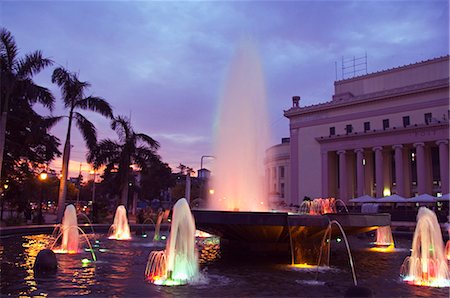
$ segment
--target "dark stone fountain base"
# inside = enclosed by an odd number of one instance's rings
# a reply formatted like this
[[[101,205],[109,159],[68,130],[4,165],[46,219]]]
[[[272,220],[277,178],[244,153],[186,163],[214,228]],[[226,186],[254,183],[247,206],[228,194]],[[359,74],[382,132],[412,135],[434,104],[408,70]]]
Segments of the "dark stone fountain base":
[[[292,248],[295,256],[301,255],[302,262],[310,258],[305,255],[310,250],[313,257],[317,255],[315,251],[320,242],[331,220],[335,220],[339,222],[347,235],[356,234],[370,231],[375,229],[379,226],[386,226],[391,224],[390,214],[328,214],[315,216],[311,215],[289,214],[285,212],[249,212],[227,211],[192,210],[195,220],[197,229],[219,236],[224,247],[233,253],[244,254],[254,253],[259,255],[272,254],[286,254]],[[341,235],[336,225],[332,225],[332,236]]]

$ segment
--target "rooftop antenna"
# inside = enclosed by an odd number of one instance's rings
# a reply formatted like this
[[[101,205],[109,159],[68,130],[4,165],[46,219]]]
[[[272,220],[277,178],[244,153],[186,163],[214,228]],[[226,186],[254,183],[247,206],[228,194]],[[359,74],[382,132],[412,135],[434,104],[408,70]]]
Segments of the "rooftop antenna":
[[[367,73],[367,52],[365,52],[365,55],[360,57],[353,56],[352,58],[344,58],[344,56],[342,56],[341,65],[341,78],[342,80],[351,78],[355,77],[359,75],[366,75]],[[337,80],[337,62],[335,62],[336,78]]]

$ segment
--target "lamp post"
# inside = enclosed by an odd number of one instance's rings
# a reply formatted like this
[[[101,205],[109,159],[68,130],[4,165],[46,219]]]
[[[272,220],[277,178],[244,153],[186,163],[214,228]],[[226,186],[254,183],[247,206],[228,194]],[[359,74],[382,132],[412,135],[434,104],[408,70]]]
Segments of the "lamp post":
[[[39,178],[41,181],[41,193],[39,201],[39,208],[38,223],[41,224],[43,223],[42,205],[44,190],[44,183],[48,176],[46,171],[45,170],[40,173]]]
[[[94,211],[95,205],[95,195],[96,177],[96,170],[94,169],[90,171],[90,175],[91,173],[93,176],[93,181],[92,196],[91,203],[92,201],[91,209],[92,217],[92,221],[96,220],[95,219]]]

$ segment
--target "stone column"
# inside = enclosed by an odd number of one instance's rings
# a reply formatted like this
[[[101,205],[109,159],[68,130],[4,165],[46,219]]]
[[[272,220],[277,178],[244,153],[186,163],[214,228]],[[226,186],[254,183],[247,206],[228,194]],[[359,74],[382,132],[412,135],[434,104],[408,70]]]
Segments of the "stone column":
[[[396,193],[401,196],[405,197],[405,180],[404,173],[403,152],[403,145],[399,144],[397,144],[392,147],[395,151],[395,165],[396,187]]]
[[[322,168],[321,166],[322,172],[322,197],[325,198],[329,197],[329,166],[328,151],[322,151]]]
[[[297,204],[301,203],[299,201],[299,157],[298,134],[298,128],[291,128],[290,135],[290,183],[290,194],[289,203]]]
[[[418,195],[420,195],[426,193],[426,183],[427,179],[426,175],[425,156],[425,147],[424,149],[425,144],[421,142],[417,143],[414,143],[414,147],[416,148],[416,154],[417,176],[417,189]]]
[[[357,181],[357,197],[364,195],[365,178],[364,171],[364,166],[363,162],[364,156],[364,149],[360,148],[354,150],[356,154],[356,171],[357,175],[356,179]]]
[[[435,143],[439,146],[439,162],[440,170],[441,190],[442,194],[446,194],[449,193],[449,157],[448,140],[440,140]]]
[[[379,146],[372,148],[375,153],[375,169],[376,189],[376,197],[379,198],[383,197],[384,180],[383,165],[383,153],[382,149],[384,149],[380,146]]]
[[[340,150],[336,152],[339,156],[339,179],[340,183],[339,187],[340,191],[340,199],[344,201],[344,202],[347,201],[348,192],[347,191],[347,168],[346,151],[344,150]]]

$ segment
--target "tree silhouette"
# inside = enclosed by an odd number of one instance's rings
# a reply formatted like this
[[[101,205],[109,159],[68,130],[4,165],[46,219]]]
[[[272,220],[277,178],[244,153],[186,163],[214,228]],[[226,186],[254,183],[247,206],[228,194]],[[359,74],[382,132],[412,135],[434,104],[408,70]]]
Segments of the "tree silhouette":
[[[22,101],[29,105],[38,102],[51,110],[53,108],[54,98],[48,89],[38,85],[33,82],[32,77],[48,66],[52,64],[51,60],[43,57],[41,51],[36,51],[26,55],[22,58],[18,58],[18,49],[13,36],[6,28],[1,28],[0,31],[0,128],[0,179],[2,176],[1,171],[3,164],[7,125],[7,117],[12,105]]]
[[[129,179],[132,172],[130,166],[135,164],[141,169],[145,170],[151,162],[159,160],[159,156],[155,153],[159,147],[159,143],[146,134],[134,132],[129,119],[123,116],[114,117],[111,123],[111,128],[118,134],[119,140],[118,142],[108,139],[100,141],[96,148],[88,154],[88,162],[93,163],[96,168],[106,164],[109,169],[114,168],[114,165],[118,165],[118,170],[120,189],[120,204],[127,206],[128,200]]]
[[[112,118],[112,110],[109,104],[103,98],[92,96],[85,97],[85,90],[91,86],[88,82],[83,82],[79,80],[77,74],[71,72],[61,67],[57,67],[52,74],[52,82],[57,84],[61,89],[63,102],[65,107],[70,113],[66,116],[55,117],[52,119],[56,122],[64,118],[68,118],[68,126],[63,153],[62,174],[59,191],[58,202],[57,222],[61,221],[64,212],[67,187],[68,172],[71,146],[70,143],[72,122],[74,122],[79,129],[84,139],[89,150],[95,148],[97,141],[96,129],[92,123],[80,113],[76,110],[88,110],[96,112],[108,118]]]

